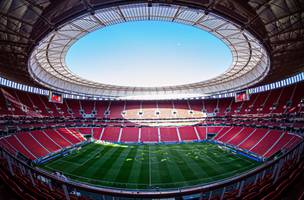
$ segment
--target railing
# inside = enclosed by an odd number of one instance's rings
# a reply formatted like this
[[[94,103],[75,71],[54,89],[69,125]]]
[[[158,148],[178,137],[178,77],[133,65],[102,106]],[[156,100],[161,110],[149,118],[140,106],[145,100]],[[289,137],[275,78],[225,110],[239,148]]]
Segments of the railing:
[[[279,88],[298,83],[304,81],[304,72],[301,72],[297,74],[288,78],[281,80],[268,84],[248,89],[249,93],[252,94],[271,90]],[[3,86],[23,91],[37,94],[46,96],[49,95],[49,90],[47,90],[22,84],[0,77],[0,86]],[[64,98],[70,99],[74,99],[85,100],[83,99],[92,100],[109,100],[113,99],[109,97],[105,98],[101,96],[88,96],[81,94],[70,94],[66,93],[65,95],[64,93]],[[212,98],[210,99],[225,98],[234,97],[235,93],[236,92],[228,92],[230,93],[217,94],[206,97],[188,98],[189,99],[205,99]]]
[[[139,198],[177,198],[189,196],[196,197],[199,199],[210,199],[216,196],[223,200],[228,195],[233,193],[237,196],[241,196],[244,195],[245,188],[262,181],[267,177],[268,183],[275,184],[284,174],[284,170],[286,166],[294,166],[301,161],[301,157],[304,152],[304,141],[301,142],[278,158],[268,162],[255,169],[241,175],[206,185],[195,186],[188,188],[179,188],[171,190],[133,190],[98,187],[70,180],[66,181],[59,177],[32,166],[18,158],[12,155],[4,149],[0,148],[0,156],[2,159],[2,170],[7,170],[9,175],[13,177],[19,174],[18,176],[28,180],[33,188],[37,187],[37,183],[41,183],[50,189],[50,190],[63,195],[67,200],[74,198],[75,194],[94,199],[106,199],[110,197],[113,199],[123,199],[130,198],[134,199]],[[293,165],[289,165],[291,161]]]

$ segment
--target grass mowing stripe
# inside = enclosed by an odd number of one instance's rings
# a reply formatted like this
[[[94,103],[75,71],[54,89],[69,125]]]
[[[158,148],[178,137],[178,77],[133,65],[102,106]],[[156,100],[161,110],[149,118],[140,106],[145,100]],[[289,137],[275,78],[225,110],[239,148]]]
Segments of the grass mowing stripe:
[[[148,151],[148,146],[145,145],[142,151],[142,158],[141,158],[143,162],[142,163],[141,167],[140,168],[139,177],[138,181],[143,184],[146,185],[150,184],[149,183],[149,175],[148,166],[149,168],[148,163],[149,158]],[[146,187],[139,186],[140,189]]]
[[[188,144],[160,145],[129,145],[89,144],[78,151],[74,151],[71,155],[53,160],[41,166],[50,171],[56,170],[61,171],[71,178],[82,181],[98,185],[133,189],[162,188],[174,188],[211,182],[217,180],[229,177],[253,168],[260,164],[241,156],[235,155],[218,147],[217,145],[205,143],[186,143]]]
[[[129,152],[127,156],[126,155],[127,159],[122,164],[121,169],[123,170],[120,170],[115,179],[117,181],[121,181],[121,180],[127,183],[128,183],[129,178],[131,173],[134,162],[134,158],[137,153],[137,148],[132,148]],[[125,172],[127,171],[123,169],[129,169],[129,172]]]
[[[103,158],[111,157],[115,149],[105,146],[103,149],[99,149],[99,154],[95,154],[93,158],[92,155],[87,155],[91,157],[91,160],[90,160],[83,165],[77,168],[70,172],[71,173],[77,175],[84,175],[84,173],[86,177],[90,178],[94,177],[94,174],[93,174],[96,170],[99,171],[98,168],[100,161],[104,160],[105,159]],[[84,156],[85,156],[85,154],[81,154]],[[103,159],[99,159],[102,157]]]
[[[166,148],[159,148],[157,145],[153,153],[153,165],[154,169],[153,172],[153,176],[155,176],[153,183],[153,185],[157,186],[160,184],[169,183],[174,182],[174,181],[182,176],[182,175],[177,174],[180,172],[177,169],[175,164],[171,162],[171,160],[169,156],[168,157]],[[175,176],[171,176],[174,174],[175,174]]]
[[[136,153],[134,157],[134,162],[131,163],[133,163],[132,168],[131,168],[129,177],[128,182],[133,184],[134,183],[138,183],[138,181],[140,174],[140,169],[142,164],[142,160],[140,159],[142,155],[143,147],[145,146],[138,146],[136,149]]]
[[[189,166],[184,157],[179,154],[180,153],[175,150],[173,150],[169,149],[169,152],[175,157],[176,161],[176,166],[179,168],[180,172],[187,181],[195,179],[199,179],[198,178]]]
[[[95,152],[100,150],[100,148],[95,148],[98,147],[94,144],[95,145],[84,146],[81,150],[82,153],[78,153],[80,152],[78,151],[77,150],[73,152],[71,156],[67,157],[67,161],[73,162],[81,164],[89,158],[87,156],[83,156],[83,154],[85,154],[89,155]]]
[[[119,148],[113,147],[114,151],[110,153],[113,153],[105,159],[100,159],[98,160],[100,161],[95,164],[99,167],[96,167],[94,172],[93,175],[94,178],[103,179],[104,177],[111,168],[115,161],[121,158],[119,157],[124,150],[124,148]]]
[[[218,164],[213,160],[211,159],[208,161],[206,161],[206,156],[207,158],[210,150],[213,150],[214,146],[209,147],[208,149],[209,151],[207,151],[204,147],[200,152],[200,150],[196,148],[192,149],[187,146],[185,147],[188,151],[187,156],[194,156],[194,158],[200,169],[206,176],[209,176],[218,173],[223,172],[220,170],[216,170],[218,169],[214,168],[214,164]]]
[[[196,154],[197,151],[194,149],[188,148],[187,146],[183,147],[188,150],[188,152],[185,157],[184,155],[183,157],[185,161],[194,174],[198,177],[204,176],[208,176],[208,172],[206,172],[207,164],[205,161],[202,165],[199,154]]]
[[[120,153],[114,163],[113,161],[110,168],[109,166],[109,170],[104,174],[104,179],[109,180],[115,180],[124,163],[125,163],[127,158],[128,158],[129,153],[131,150],[131,148],[127,148],[121,152],[118,153]],[[125,172],[125,173],[129,173],[130,168],[124,168]],[[123,182],[122,180],[121,182]]]

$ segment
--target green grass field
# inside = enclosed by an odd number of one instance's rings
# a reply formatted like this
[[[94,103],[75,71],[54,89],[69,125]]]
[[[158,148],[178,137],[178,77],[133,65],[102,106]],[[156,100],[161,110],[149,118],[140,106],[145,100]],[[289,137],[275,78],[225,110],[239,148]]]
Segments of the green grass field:
[[[133,189],[172,188],[191,186],[211,182],[233,176],[245,171],[254,168],[260,164],[247,158],[232,154],[227,151],[223,150],[216,145],[205,143],[196,143],[163,145],[129,145],[107,144],[99,144],[93,143],[83,147],[81,150],[76,150],[70,155],[53,160],[40,166],[42,168],[52,171],[61,171],[68,177],[72,179],[97,185]]]

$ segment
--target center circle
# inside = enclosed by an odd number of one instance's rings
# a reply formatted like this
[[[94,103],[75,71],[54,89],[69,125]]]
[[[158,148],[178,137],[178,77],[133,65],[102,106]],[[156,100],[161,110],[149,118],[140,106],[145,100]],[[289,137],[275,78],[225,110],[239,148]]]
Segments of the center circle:
[[[232,56],[230,50],[223,41],[209,33],[200,29],[186,25],[171,22],[153,21],[138,21],[134,22],[128,22],[114,25],[99,29],[86,35],[71,46],[66,57],[66,62],[69,69],[74,73],[86,79],[105,84],[134,87],[152,87],[173,86],[194,83],[207,80],[221,74],[227,70],[232,62]]]

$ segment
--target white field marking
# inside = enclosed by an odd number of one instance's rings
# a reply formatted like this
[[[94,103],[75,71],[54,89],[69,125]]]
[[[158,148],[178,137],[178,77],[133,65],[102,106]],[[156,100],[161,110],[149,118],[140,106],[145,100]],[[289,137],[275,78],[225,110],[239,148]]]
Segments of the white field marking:
[[[214,181],[209,182],[205,182],[205,181],[214,179],[215,178],[221,176],[225,176],[229,174],[236,174],[238,177],[240,174],[236,172],[240,172],[240,170],[234,170],[228,172],[219,174],[215,176],[209,177],[199,178],[194,180],[186,181],[168,182],[155,183],[154,185],[156,186],[159,185],[166,185],[170,184],[171,185],[182,184],[186,183],[190,185],[192,183],[190,182],[196,181],[194,182],[201,181],[206,183],[199,184],[195,184],[191,186],[200,185],[209,184],[213,182]],[[138,185],[147,186],[147,184],[137,183],[120,182],[118,181],[110,181],[97,179],[74,175],[70,173],[62,171],[63,173],[72,177],[76,177],[81,179],[85,179],[89,181],[93,181],[101,183],[106,183],[115,184],[120,183],[118,184],[133,185]],[[44,167],[47,168],[51,170],[52,171],[57,171],[59,170],[54,168],[47,166]],[[222,179],[220,180],[224,180],[228,178],[235,177],[233,176],[226,176],[228,177]],[[249,169],[245,171],[241,174],[248,172],[247,171],[251,169]],[[247,167],[254,165],[254,163],[253,163]],[[219,180],[214,180],[217,181]]]
[[[80,166],[82,165],[76,162],[66,161],[68,160],[57,159],[59,160],[56,160],[52,163],[62,163],[60,162],[66,163],[70,165],[72,164],[73,165]]]
[[[78,165],[83,166],[84,165],[91,160],[98,154],[102,152],[101,151],[104,149],[98,149],[98,151],[97,151],[93,154],[86,160],[82,163]]]
[[[130,183],[115,181],[110,181],[97,179],[84,177],[82,176],[74,175],[70,173],[62,171],[60,172],[62,172],[67,175],[71,177],[76,177],[81,179],[85,179],[89,181],[91,181],[103,183],[116,184],[116,183],[128,185],[138,185],[147,186],[147,184],[135,183]],[[47,166],[43,166],[46,168],[50,170],[50,171],[61,171],[59,170],[52,167]]]
[[[93,160],[91,159],[97,155],[97,154],[101,152],[99,148],[98,150],[100,151],[95,152],[94,155],[89,156],[86,160],[82,163],[73,162],[60,159],[59,159],[53,162],[57,163],[57,161],[60,162],[66,162],[72,164],[74,164],[78,166],[82,166],[88,162],[88,161]],[[75,155],[70,155],[71,157]]]
[[[195,182],[200,181],[204,182],[208,180],[211,180],[219,176],[225,176],[228,174],[232,174],[235,172],[236,175],[239,170],[236,170],[228,172],[219,174],[215,176],[209,177],[205,177],[193,180],[187,181],[172,182],[168,182],[154,183],[153,185],[157,186],[158,185],[167,185],[169,184],[173,186],[174,185],[184,183],[191,185],[190,184],[195,181]],[[114,181],[99,180],[99,179],[88,178],[71,174],[69,173],[63,173],[69,175],[72,177],[76,177],[90,181],[90,180],[95,181],[101,183],[108,183],[113,184],[118,183],[128,185],[139,185],[147,186],[147,184],[141,184],[139,183],[135,184],[122,182]],[[223,162],[219,162],[218,164],[225,163],[231,163],[231,161],[227,161]],[[251,164],[245,167],[248,167],[254,165],[253,161],[249,163]],[[210,182],[205,182],[207,183],[197,184],[196,185],[210,184]],[[54,170],[53,168],[49,167],[46,166],[46,168],[52,169]],[[242,159],[249,162],[250,161],[243,159],[241,156],[240,158]],[[229,176],[225,178],[233,177],[234,176]],[[149,148],[149,155],[150,153],[150,146]],[[212,160],[211,158],[207,158],[209,161],[209,159]],[[150,160],[150,154],[149,156],[149,162]],[[246,171],[250,170],[250,168],[247,170]],[[223,180],[225,179],[224,177]],[[150,186],[152,185],[151,183]],[[181,150],[180,148],[179,150]],[[73,164],[75,164],[74,162]],[[79,163],[78,165],[80,165]],[[244,171],[243,173],[245,173]],[[152,177],[151,175],[150,177]],[[194,184],[193,186],[195,186]]]

